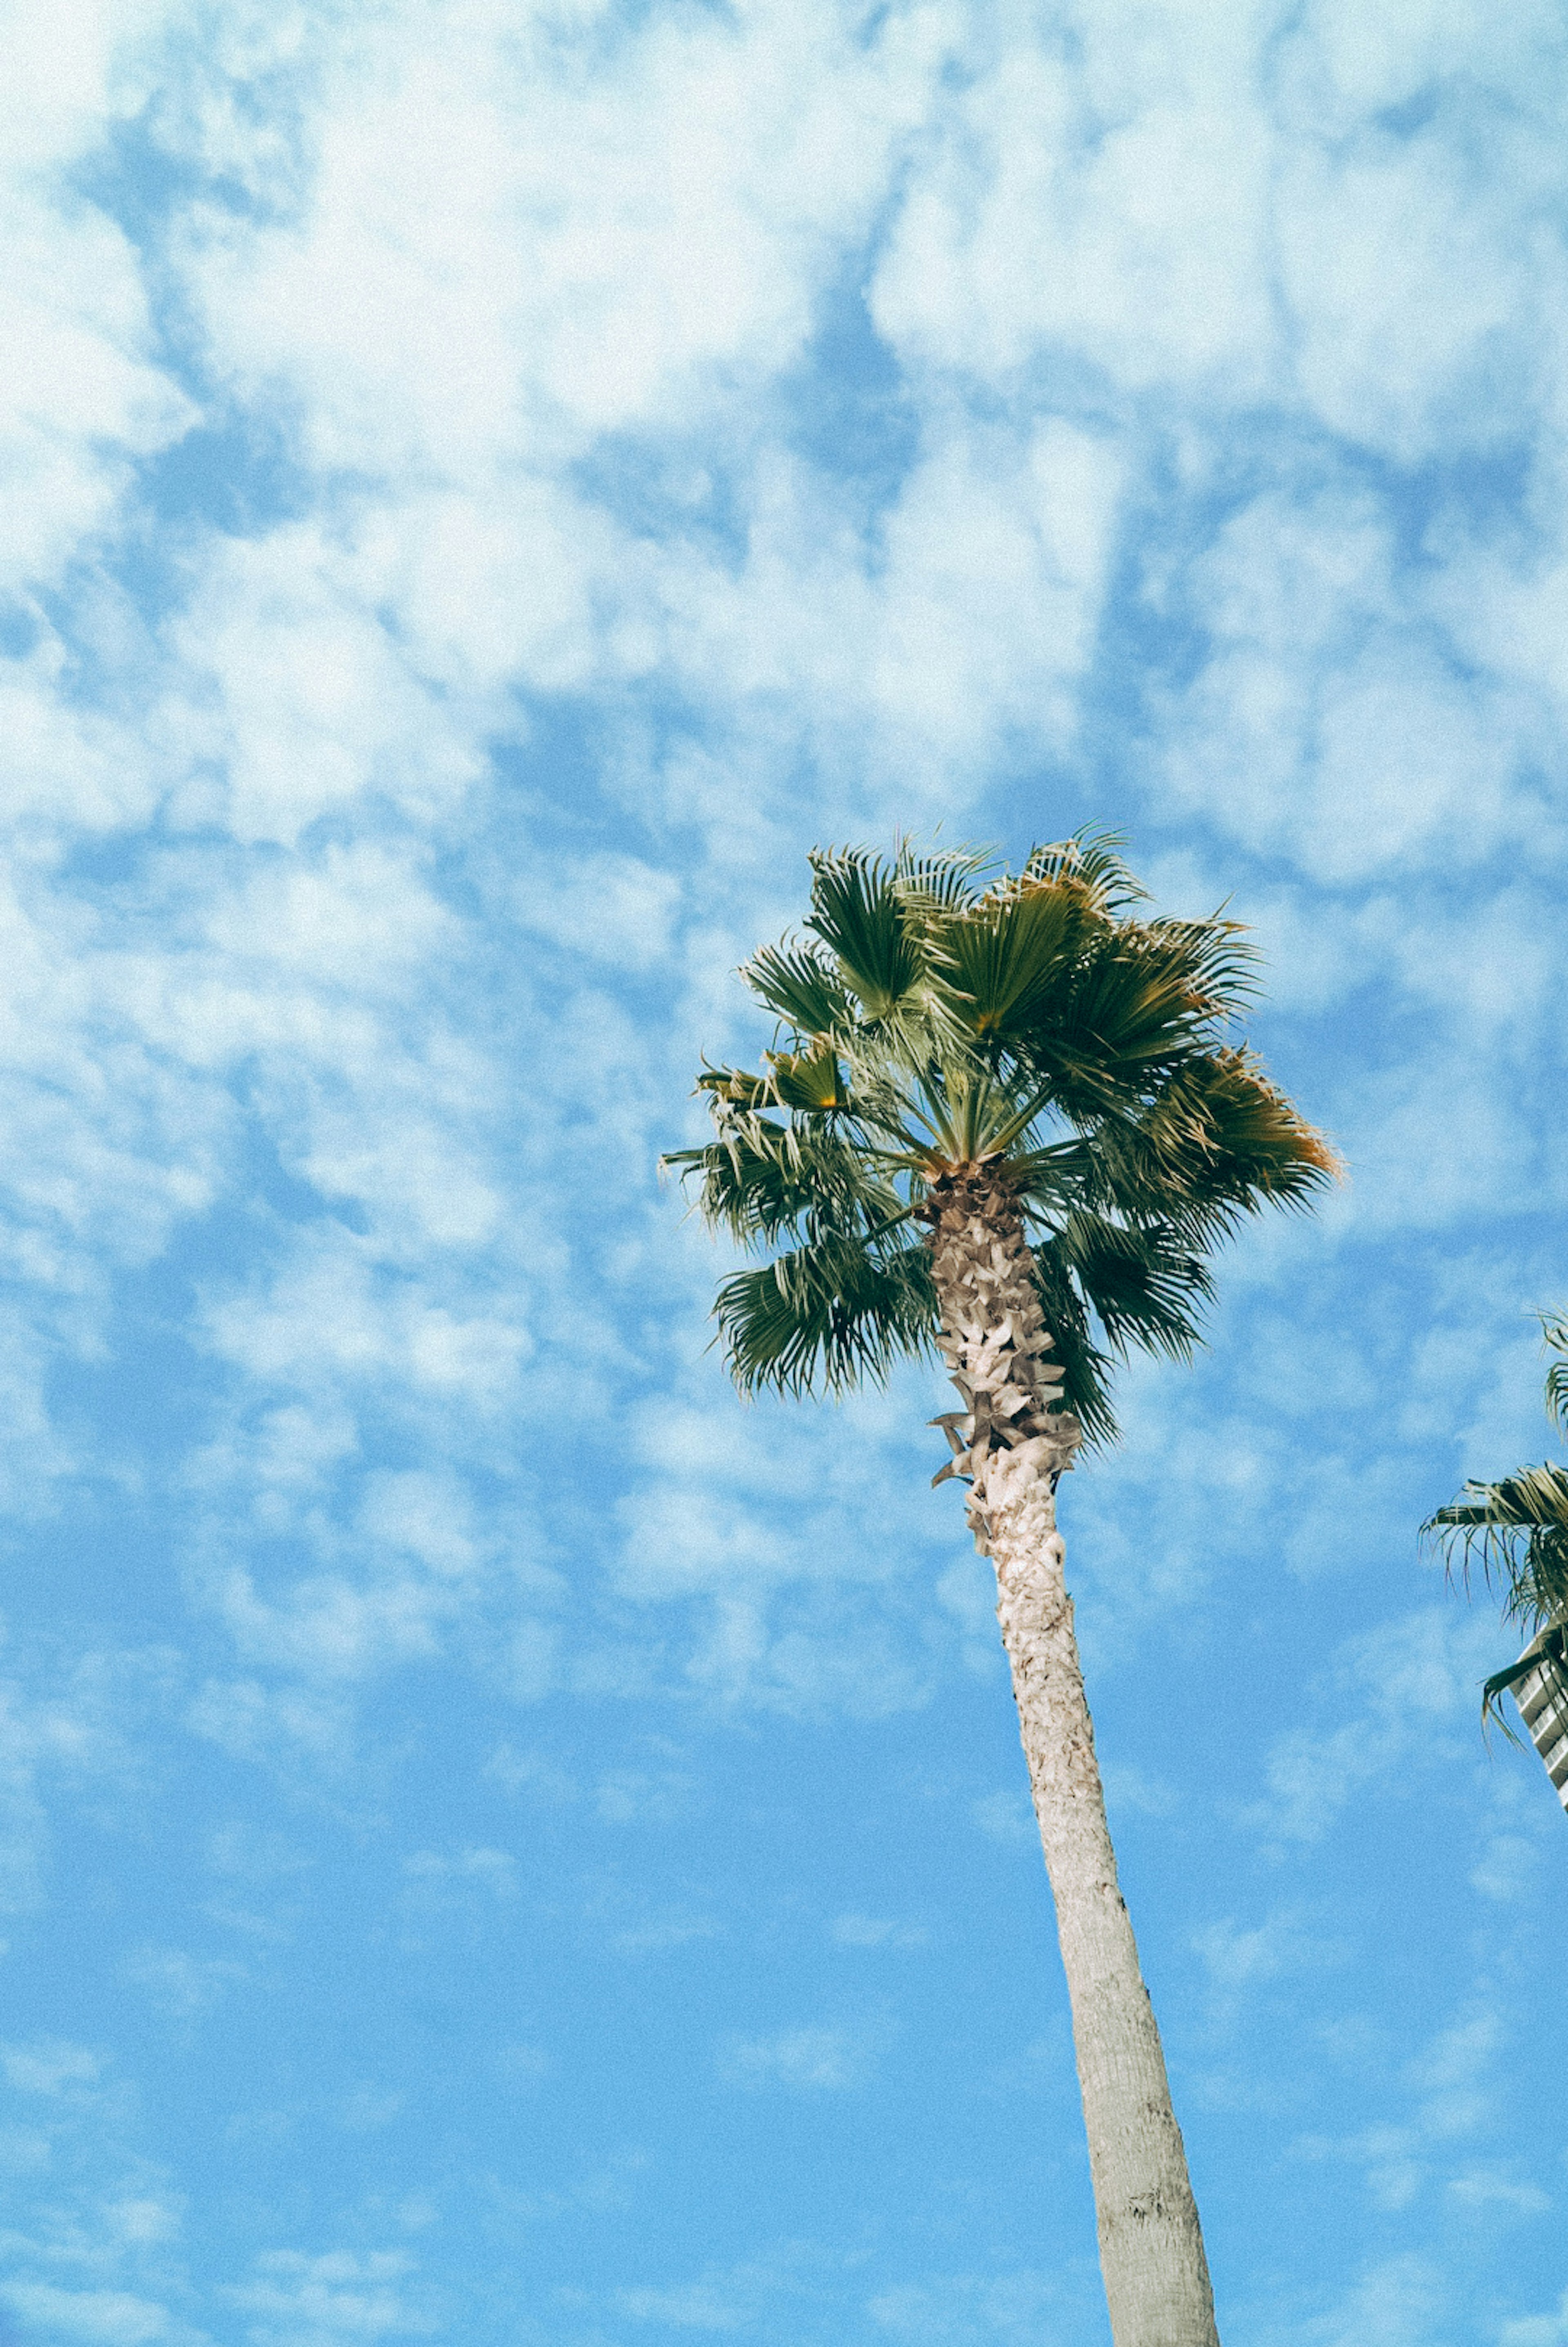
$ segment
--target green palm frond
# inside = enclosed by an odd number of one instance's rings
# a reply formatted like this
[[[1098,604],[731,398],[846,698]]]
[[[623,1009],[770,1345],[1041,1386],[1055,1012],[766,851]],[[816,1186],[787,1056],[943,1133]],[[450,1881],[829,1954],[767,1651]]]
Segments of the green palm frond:
[[[911,992],[925,973],[914,929],[891,876],[880,859],[854,851],[815,852],[810,859],[813,877],[811,908],[806,926],[831,949],[843,981],[859,999],[868,1020],[881,1020]]]
[[[932,1059],[912,1090],[908,1112],[932,1137],[932,1154],[945,1163],[967,1163],[1003,1155],[1033,1120],[1033,1097],[1020,1103],[1014,1092],[981,1057]]]
[[[774,1100],[782,1106],[821,1114],[847,1110],[853,1104],[835,1051],[830,1046],[820,1046],[806,1052],[769,1053],[769,1088]]]
[[[719,1288],[715,1313],[730,1372],[744,1393],[769,1388],[797,1396],[819,1389],[841,1394],[864,1379],[882,1383],[899,1358],[933,1353],[937,1312],[927,1250],[919,1242],[881,1256],[852,1239],[834,1235],[782,1254],[768,1266],[734,1274]]]
[[[899,843],[893,871],[894,886],[908,912],[922,917],[940,916],[960,909],[972,899],[974,881],[993,861],[989,851],[971,846],[921,853],[907,839]]]
[[[1162,919],[1144,925],[1151,960],[1164,958],[1175,981],[1185,990],[1189,1010],[1200,1017],[1225,1020],[1237,1016],[1256,995],[1257,985],[1257,955],[1242,925],[1217,916],[1201,921]]]
[[[1248,1051],[1232,1048],[1193,1058],[1172,1081],[1206,1129],[1191,1183],[1194,1191],[1253,1212],[1270,1203],[1303,1207],[1325,1184],[1343,1175],[1339,1154],[1308,1124],[1283,1092],[1271,1083]]]
[[[1023,880],[1074,888],[1083,893],[1104,918],[1123,919],[1146,900],[1147,893],[1126,867],[1120,852],[1126,840],[1121,833],[1084,831],[1064,841],[1035,846],[1024,862],[1021,876]]]
[[[933,943],[962,1021],[976,1038],[997,1044],[1031,1031],[1049,1011],[1050,1001],[1078,958],[1091,920],[1087,907],[1073,891],[1043,883],[989,897],[943,923]]]
[[[1123,924],[1092,929],[1083,955],[1034,1028],[1018,1036],[1014,1047],[1022,1066],[1053,1086],[1066,1113],[1079,1120],[1132,1110],[1190,1057],[1217,1048],[1216,1027],[1239,1012],[1246,999],[1239,969],[1246,955],[1228,933],[1203,947],[1188,934],[1194,924]]]
[[[1543,1340],[1549,1348],[1564,1357],[1553,1363],[1545,1382],[1545,1398],[1548,1413],[1559,1431],[1568,1433],[1568,1317],[1553,1313],[1540,1315]]]
[[[1213,1237],[1230,1228],[1241,1215],[1273,1203],[1300,1208],[1339,1171],[1339,1159],[1244,1051],[1230,1048],[1191,1054],[1130,1111],[1108,1113],[1095,1122],[1088,1203],[1134,1215],[1151,1210],[1181,1225],[1191,1242]]]
[[[1454,1501],[1434,1512],[1421,1526],[1422,1535],[1435,1542],[1449,1566],[1467,1582],[1476,1567],[1489,1585],[1501,1587],[1506,1617],[1533,1629],[1568,1611],[1568,1470],[1548,1464],[1523,1468],[1494,1483],[1468,1482]]]
[[[1502,1694],[1514,1690],[1545,1662],[1548,1667],[1554,1665],[1562,1683],[1568,1686],[1568,1624],[1558,1620],[1532,1639],[1518,1660],[1488,1677],[1482,1684],[1482,1725],[1499,1724],[1509,1741],[1522,1745],[1523,1740],[1498,1706]]]
[[[827,956],[812,944],[789,943],[760,948],[742,968],[741,976],[759,1000],[801,1037],[819,1037],[852,1023],[852,999]]]
[[[665,1162],[685,1174],[701,1175],[697,1204],[705,1220],[747,1246],[766,1245],[805,1233],[868,1231],[901,1215],[904,1204],[896,1190],[879,1176],[863,1151],[820,1123],[789,1126],[765,1116],[740,1111],[723,1114],[718,1139],[704,1147],[671,1153]]]
[[[1110,1202],[1110,1193],[1102,1180],[1098,1135],[1093,1140],[1075,1134],[1032,1147],[1019,1149],[1009,1155],[1009,1170],[1026,1214],[1080,1203],[1103,1205]]]
[[[1054,1240],[1064,1264],[1071,1270],[1115,1351],[1124,1358],[1134,1349],[1156,1350],[1176,1358],[1188,1358],[1202,1337],[1197,1316],[1212,1294],[1212,1279],[1205,1264],[1160,1226],[1117,1224],[1080,1208],[1065,1215]]]
[[[1232,970],[1242,951],[1232,937],[1194,936],[1192,924],[1128,926],[1111,934],[1086,975],[1074,1006],[1078,1021],[1098,1042],[1100,1052],[1114,1067],[1130,1071],[1164,1066],[1216,1018],[1224,1019],[1240,1010],[1243,1001],[1238,972]]]
[[[1568,1468],[1544,1464],[1523,1467],[1494,1482],[1468,1481],[1453,1501],[1433,1512],[1420,1527],[1421,1537],[1439,1548],[1450,1577],[1461,1579],[1468,1592],[1474,1570],[1502,1594],[1504,1617],[1533,1634],[1522,1656],[1482,1683],[1482,1725],[1498,1722],[1512,1742],[1522,1740],[1498,1706],[1504,1692],[1518,1691],[1535,1740],[1543,1716],[1522,1685],[1540,1665],[1568,1686]],[[1562,1430],[1568,1388],[1568,1315],[1539,1315],[1545,1344],[1560,1357],[1547,1372],[1547,1411]]]
[[[1568,1623],[1568,1468],[1544,1464],[1523,1467],[1494,1482],[1469,1481],[1452,1502],[1436,1511],[1420,1527],[1421,1537],[1439,1549],[1450,1575],[1461,1578],[1468,1589],[1473,1570],[1502,1594],[1505,1618],[1537,1633]],[[1568,1390],[1568,1366],[1561,1358],[1551,1366],[1546,1381],[1546,1408],[1560,1428]],[[1546,1347],[1562,1357],[1568,1353],[1568,1316],[1547,1312],[1539,1316]],[[1510,1672],[1487,1682],[1482,1708],[1489,1716],[1496,1695],[1512,1681]]]
[[[765,1104],[769,1095],[766,1081],[748,1071],[721,1064],[717,1066],[705,1062],[694,1090],[710,1095],[710,1107],[717,1115],[721,1105],[754,1109]],[[685,1162],[700,1153],[688,1151],[668,1153],[663,1162],[667,1164]]]
[[[1046,1324],[1053,1337],[1052,1358],[1065,1370],[1062,1391],[1064,1406],[1078,1418],[1089,1448],[1108,1444],[1115,1437],[1116,1424],[1110,1400],[1110,1379],[1114,1366],[1112,1355],[1095,1342],[1089,1311],[1074,1267],[1054,1237],[1033,1247],[1036,1278]]]

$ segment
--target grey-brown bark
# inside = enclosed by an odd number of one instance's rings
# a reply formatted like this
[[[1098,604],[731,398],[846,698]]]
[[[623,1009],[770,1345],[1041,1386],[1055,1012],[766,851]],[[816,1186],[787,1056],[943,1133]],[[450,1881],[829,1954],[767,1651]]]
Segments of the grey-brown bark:
[[[1063,1372],[1044,1358],[1051,1349],[1016,1201],[999,1169],[937,1184],[928,1204],[933,1273],[942,1311],[942,1346],[964,1408],[941,1419],[954,1455],[942,1473],[969,1476],[968,1516],[979,1547],[996,1567],[998,1603],[1069,1989],[1105,2286],[1115,2347],[1217,2347],[1211,2288],[1182,2138],[1174,2115],[1159,2035],[1143,1979],[1110,1840],[1054,1515],[1054,1481],[1071,1462],[1081,1434],[1075,1419],[1052,1406]]]

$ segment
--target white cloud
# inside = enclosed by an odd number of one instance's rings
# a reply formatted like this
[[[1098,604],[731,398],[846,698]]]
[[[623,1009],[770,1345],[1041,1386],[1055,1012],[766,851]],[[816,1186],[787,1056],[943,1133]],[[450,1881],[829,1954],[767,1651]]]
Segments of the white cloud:
[[[537,444],[551,449],[647,420],[687,421],[694,402],[790,363],[809,327],[809,292],[843,238],[854,239],[883,188],[890,140],[923,97],[935,45],[922,21],[897,15],[870,44],[853,43],[830,8],[762,8],[745,21],[655,17],[610,34],[593,10],[579,27],[554,10],[470,9],[460,21],[426,7],[317,30],[314,154],[289,212],[270,233],[213,213],[198,226],[188,258],[214,342],[238,383],[253,392],[287,381],[302,401],[311,455],[321,466],[370,471],[487,466]],[[270,65],[257,23],[242,32],[252,75]],[[235,70],[233,29],[210,60],[215,83]]]
[[[1125,388],[1219,378],[1231,396],[1264,388],[1271,336],[1266,248],[1268,130],[1252,96],[1247,22],[1158,8],[1132,12],[1097,9],[1066,38],[997,41],[948,114],[934,154],[902,210],[876,282],[877,322],[911,360],[1005,380],[1044,350],[1072,348]]]
[[[1467,438],[1485,446],[1504,440],[1529,412],[1535,366],[1545,354],[1543,330],[1553,302],[1553,254],[1534,230],[1516,183],[1481,189],[1461,141],[1444,138],[1441,116],[1429,132],[1410,138],[1367,128],[1349,145],[1303,139],[1289,157],[1279,207],[1278,280],[1298,327],[1295,380],[1313,410],[1331,428],[1408,464]]]
[[[1057,418],[1037,428],[1021,447],[1013,436],[969,432],[932,447],[911,472],[884,525],[886,567],[867,645],[872,714],[924,764],[935,746],[946,752],[946,765],[977,764],[1006,728],[1019,728],[1065,743],[1075,723],[1072,688],[1088,665],[1099,616],[1123,470],[1113,442]]]
[[[1038,1829],[1026,1790],[1001,1789],[975,1799],[971,1810],[982,1832],[993,1840],[1021,1847],[1035,1844],[1038,1839]]]
[[[198,773],[220,773],[222,784],[188,788],[179,805],[187,824],[216,823],[240,843],[295,846],[305,828],[375,791],[417,819],[443,813],[477,781],[482,770],[471,730],[444,721],[373,609],[374,581],[355,577],[351,559],[314,524],[285,524],[260,540],[226,542],[214,550],[174,638],[186,667],[183,702],[166,720]]]
[[[664,960],[671,950],[670,926],[683,889],[678,876],[619,853],[575,860],[565,869],[519,884],[515,902],[519,924],[564,948],[637,971]]]
[[[1561,2342],[1568,2340],[1568,2291],[1564,2293],[1556,2312],[1514,2319],[1505,2322],[1498,2332],[1499,2347],[1561,2347]]]
[[[12,2282],[5,2287],[5,2298],[22,2318],[66,2339],[94,2342],[94,2347],[152,2347],[152,2342],[194,2347],[199,2335],[174,2319],[167,2308],[138,2296],[117,2291],[71,2291],[44,2282]]]
[[[777,2086],[801,2092],[837,2092],[856,2086],[864,2080],[883,2036],[876,2028],[811,2025],[755,2037],[735,2037],[722,2049],[718,2063],[719,2076],[728,2084],[757,2091]]]
[[[1513,2220],[1543,2213],[1553,2197],[1523,2171],[1527,2161],[1517,2156],[1490,2159],[1479,2157],[1479,2138],[1500,2132],[1500,2088],[1513,2055],[1510,2031],[1491,1983],[1482,1983],[1468,2012],[1440,2028],[1394,2071],[1386,2066],[1386,2049],[1352,2027],[1340,2036],[1339,2059],[1379,2082],[1376,2118],[1346,2137],[1308,2136],[1291,2148],[1298,2158],[1342,2162],[1360,2171],[1372,2206],[1390,2211],[1409,2210],[1438,2190],[1453,2209],[1496,2212]]]
[[[428,2334],[437,2328],[433,2319],[410,2301],[406,2286],[415,2270],[414,2260],[403,2251],[334,2252],[317,2254],[280,2249],[257,2259],[250,2281],[225,2289],[223,2294],[247,2321],[245,2335],[259,2347],[340,2347],[338,2342]]]
[[[335,2123],[350,2134],[374,2134],[391,2125],[403,2106],[405,2098],[401,2092],[379,2089],[372,2084],[354,2088],[339,2099],[335,2107]]]
[[[1257,1924],[1245,1924],[1228,1917],[1205,1926],[1196,1936],[1194,1943],[1217,1991],[1231,1994],[1251,1989],[1256,1983],[1344,1963],[1350,1952],[1341,1941],[1320,1935],[1298,1911],[1287,1909],[1277,1911]]]
[[[1451,2179],[1446,2188],[1453,2201],[1464,2208],[1511,2212],[1521,2218],[1537,2217],[1553,2208],[1552,2197],[1537,2185],[1514,2178],[1494,2168],[1471,2169]]]
[[[1396,870],[1404,887],[1420,866],[1468,867],[1512,845],[1541,849],[1543,807],[1529,773],[1543,753],[1543,722],[1530,701],[1474,672],[1465,651],[1435,627],[1398,561],[1392,510],[1367,492],[1304,483],[1262,491],[1228,521],[1183,578],[1210,639],[1205,662],[1181,702],[1166,710],[1168,774],[1181,799],[1258,854],[1284,851],[1310,879],[1360,889]],[[1167,599],[1172,583],[1154,575],[1150,593]]]
[[[9,1675],[0,1681],[0,1912],[26,1912],[44,1903],[51,1845],[49,1806],[60,1788],[91,1787],[99,1800],[134,1799],[144,1779],[143,1732],[148,1722],[172,1706],[181,1674],[178,1657],[170,1650],[117,1651],[87,1647],[68,1658],[63,1671],[48,1657],[15,1650]]]
[[[402,1860],[408,1897],[418,1908],[435,1904],[468,1884],[484,1890],[499,1901],[517,1896],[517,1860],[510,1853],[491,1848],[471,1847],[451,1855],[427,1850],[413,1852]]]
[[[814,2245],[796,2242],[768,2256],[719,2270],[708,2270],[691,2279],[638,2284],[609,2291],[602,2301],[606,2316],[619,2322],[668,2327],[671,2331],[718,2334],[738,2331],[772,2337],[779,2321],[792,2322],[797,2307],[803,2311],[820,2303],[827,2260]],[[561,2303],[573,2311],[596,2304],[589,2292],[562,2291]]]
[[[1416,2253],[1406,2253],[1370,2268],[1335,2310],[1309,2321],[1301,2333],[1318,2347],[1435,2347],[1450,2332],[1451,2298],[1444,2275],[1435,2262]]]
[[[1451,1607],[1428,1609],[1386,1624],[1347,1644],[1336,1670],[1339,1687],[1359,1701],[1356,1715],[1321,1734],[1298,1727],[1278,1737],[1266,1764],[1267,1794],[1251,1813],[1255,1823],[1280,1842],[1317,1840],[1328,1832],[1351,1800],[1374,1790],[1394,1799],[1415,1797],[1422,1774],[1436,1760],[1452,1768],[1463,1752],[1455,1731],[1469,1724],[1479,1736],[1479,1686],[1497,1640],[1493,1626]]]
[[[856,1948],[913,1947],[925,1945],[931,1936],[924,1927],[883,1917],[874,1917],[850,1911],[832,1920],[829,1934],[836,1945]]]
[[[7,528],[0,583],[42,620],[34,592],[50,589],[83,545],[113,524],[137,461],[167,446],[196,421],[196,407],[158,364],[145,286],[130,242],[103,213],[56,179],[61,165],[76,159],[68,150],[37,157],[26,179],[15,169],[22,158],[8,141],[13,171],[0,199],[9,263],[0,301],[0,330],[12,358],[0,395],[0,436],[6,488]],[[83,147],[98,132],[99,121],[87,108],[70,127]]]
[[[162,25],[168,12],[159,0],[82,0],[82,4],[62,8],[48,27],[31,17],[19,17],[9,50],[9,67],[0,104],[4,108],[7,153],[22,169],[47,168],[97,144],[105,126],[133,111],[143,91],[137,71],[137,52]]]
[[[956,1542],[967,1535],[928,1494],[930,1461],[906,1455],[911,1434],[929,1442],[912,1379],[901,1379],[891,1393],[858,1396],[840,1409],[769,1403],[748,1409],[719,1380],[705,1378],[706,1408],[697,1395],[647,1400],[636,1413],[634,1438],[643,1473],[620,1511],[628,1534],[616,1578],[635,1605],[699,1600],[701,1632],[687,1667],[690,1682],[718,1697],[808,1711],[840,1703],[872,1717],[924,1702],[932,1683],[929,1649],[895,1581],[903,1562],[888,1540],[895,1524],[911,1546],[948,1532]]]
[[[102,2056],[88,2048],[65,2041],[49,2039],[0,2049],[0,2059],[8,2083],[20,2091],[52,2096],[78,2086],[89,2086],[97,2081],[104,2065]]]
[[[182,2228],[186,2205],[175,2199],[144,2193],[110,2203],[104,2211],[114,2238],[134,2249],[147,2248],[175,2238]]]
[[[1383,16],[1361,10],[1350,0],[1318,0],[1301,15],[1298,38],[1317,70],[1312,90],[1320,106],[1343,108],[1344,117],[1324,116],[1324,129],[1439,94],[1459,77],[1472,77],[1485,89],[1506,89],[1517,97],[1538,98],[1558,61],[1555,18],[1543,0],[1523,0],[1502,25],[1492,22],[1484,10],[1460,0],[1422,0]]]
[[[623,1926],[609,1933],[609,1945],[624,1955],[639,1956],[715,1938],[720,1935],[720,1927],[710,1916],[682,1911],[649,1914],[641,1921]]]
[[[1095,2318],[1081,2303],[1064,2309],[1063,2275],[1024,2271],[993,2275],[947,2276],[901,2283],[877,2292],[867,2302],[867,2311],[881,2334],[921,2347],[983,2347],[983,2342],[1009,2342],[1009,2347],[1026,2347],[1026,2342],[1066,2341]]]
[[[1447,2138],[1471,2133],[1489,2117],[1488,2074],[1505,2034],[1502,2022],[1496,2010],[1481,2009],[1443,2029],[1408,2067],[1408,2080],[1421,2096],[1420,2121],[1423,2136]]]
[[[631,1768],[607,1772],[598,1778],[592,1793],[599,1818],[612,1823],[645,1822],[668,1824],[689,1816],[700,1802],[698,1779],[679,1769],[645,1770]]]
[[[129,1950],[120,1967],[124,1977],[145,1993],[157,2008],[175,2020],[190,2021],[218,2005],[230,1986],[249,1977],[247,1966],[232,1959],[198,1955],[191,1951],[148,1944]]]
[[[614,2301],[619,2313],[636,2322],[654,2322],[675,2329],[713,2332],[729,2332],[747,2326],[748,2315],[721,2287],[706,2281],[665,2288],[647,2287],[618,2291]]]

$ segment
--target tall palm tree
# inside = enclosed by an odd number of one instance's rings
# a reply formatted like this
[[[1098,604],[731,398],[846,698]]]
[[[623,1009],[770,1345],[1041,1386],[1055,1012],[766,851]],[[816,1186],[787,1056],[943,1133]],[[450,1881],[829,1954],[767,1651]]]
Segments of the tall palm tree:
[[[757,952],[741,975],[779,1029],[759,1072],[704,1065],[715,1138],[666,1161],[699,1178],[704,1217],[770,1261],[727,1278],[715,1307],[728,1366],[741,1390],[840,1390],[883,1376],[900,1356],[942,1354],[961,1403],[940,1418],[952,1454],[934,1480],[963,1479],[975,1544],[995,1565],[998,1604],[1068,1981],[1107,2296],[1116,2347],[1214,2347],[1217,2336],[1204,2248],[1161,2046],[1116,1876],[1055,1522],[1054,1488],[1080,1446],[1115,1433],[1107,1384],[1113,1358],[1138,1347],[1186,1356],[1209,1286],[1205,1254],[1243,1214],[1269,1202],[1303,1203],[1336,1161],[1229,1030],[1247,991],[1249,953],[1235,923],[1138,917],[1139,890],[1108,838],[1037,847],[1015,874],[971,853],[815,853],[807,935]]]
[[[1479,1563],[1488,1583],[1502,1582],[1505,1617],[1532,1634],[1520,1659],[1483,1682],[1482,1718],[1494,1717],[1499,1697],[1510,1689],[1564,1808],[1568,1809],[1568,1468],[1545,1464],[1522,1468],[1495,1483],[1468,1481],[1456,1500],[1430,1517],[1421,1528],[1467,1579],[1472,1564]],[[1541,1317],[1545,1344],[1555,1356],[1544,1384],[1547,1412],[1560,1432],[1568,1433],[1568,1316],[1543,1313]]]

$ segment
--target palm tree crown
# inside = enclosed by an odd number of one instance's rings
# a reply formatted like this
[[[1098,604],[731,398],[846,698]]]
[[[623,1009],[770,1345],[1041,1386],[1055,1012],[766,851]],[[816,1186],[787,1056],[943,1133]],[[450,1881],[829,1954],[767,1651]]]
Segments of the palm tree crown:
[[[704,1067],[716,1137],[666,1161],[700,1177],[703,1216],[769,1261],[728,1278],[715,1307],[728,1366],[742,1389],[840,1390],[936,1346],[941,1315],[924,1231],[954,1182],[1001,1181],[1026,1227],[1040,1303],[1065,1378],[1061,1396],[1092,1441],[1115,1432],[1106,1384],[1111,1358],[1135,1347],[1187,1354],[1210,1284],[1204,1252],[1244,1214],[1271,1201],[1298,1204],[1337,1170],[1333,1153],[1264,1075],[1232,1028],[1248,996],[1252,954],[1237,923],[1140,917],[1141,892],[1106,836],[1036,847],[1015,874],[972,852],[815,852],[807,935],[759,951],[741,975],[779,1027],[760,1072]]]

